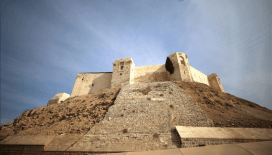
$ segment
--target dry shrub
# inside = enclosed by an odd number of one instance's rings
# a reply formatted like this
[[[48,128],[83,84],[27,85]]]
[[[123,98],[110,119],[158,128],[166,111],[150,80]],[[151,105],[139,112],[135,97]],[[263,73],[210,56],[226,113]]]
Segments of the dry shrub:
[[[160,134],[158,133],[154,133],[153,137],[159,139]]]
[[[142,93],[145,95],[147,95],[151,90],[150,86],[149,88],[148,86],[145,90],[144,89]]]
[[[121,116],[124,116],[124,114],[121,114]]]
[[[132,112],[135,113],[136,111],[134,108]]]
[[[126,129],[123,129],[123,133],[127,133],[128,132],[128,128],[124,128]]]
[[[144,112],[143,108],[141,111],[142,112]]]
[[[174,94],[171,92],[169,92],[169,94]]]
[[[149,100],[151,100],[151,98],[146,98]]]
[[[140,92],[144,95],[147,95],[152,89],[148,86],[147,88],[143,90],[139,89],[133,90],[133,92]]]
[[[173,109],[175,107],[172,105],[170,105],[170,108]]]
[[[159,83],[158,85],[153,87],[158,88],[162,86],[160,85]]]

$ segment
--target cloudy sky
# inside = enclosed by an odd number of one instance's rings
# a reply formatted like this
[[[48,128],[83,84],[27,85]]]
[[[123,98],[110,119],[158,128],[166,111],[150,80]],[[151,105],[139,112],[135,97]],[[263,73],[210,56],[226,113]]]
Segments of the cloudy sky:
[[[217,73],[224,88],[225,92],[256,103],[272,110],[272,84],[272,69],[271,58],[272,40],[272,6],[270,0],[166,0],[27,0],[5,0],[1,4],[1,124],[12,121],[21,114],[24,110],[47,105],[48,100],[52,98],[55,94],[64,92],[71,94],[77,74],[83,72],[111,72],[114,60],[131,56],[136,66],[164,64],[167,56],[175,52],[187,53],[190,65],[207,75]]]

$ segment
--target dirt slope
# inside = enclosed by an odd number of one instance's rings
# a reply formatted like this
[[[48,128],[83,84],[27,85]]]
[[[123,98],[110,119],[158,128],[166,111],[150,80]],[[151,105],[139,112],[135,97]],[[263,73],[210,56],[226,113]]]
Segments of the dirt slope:
[[[11,123],[7,123],[7,125],[0,125],[0,141],[10,135],[46,135],[69,134],[78,134],[85,133],[96,123],[103,119],[109,107],[113,104],[121,88],[114,88],[112,89],[106,89],[90,95],[86,95],[77,97],[69,98],[60,104],[41,107],[31,110],[29,110],[23,113]],[[272,128],[272,111],[266,108],[254,103],[234,96],[227,93],[222,93],[215,90],[204,84],[199,83],[181,82],[177,82],[175,83],[194,99],[196,101],[206,114],[214,123],[216,127],[238,127],[261,128]]]
[[[77,97],[69,98],[62,103],[53,105],[40,107],[32,110],[29,110],[23,113],[11,123],[6,123],[8,124],[0,127],[0,141],[9,135],[45,135],[68,134],[77,134],[84,133],[90,129],[93,125],[103,119],[108,108],[113,105],[116,98],[121,88],[114,88],[112,89],[106,89],[90,95],[86,95]]]
[[[181,82],[175,82],[179,87],[185,90],[185,92],[191,96],[193,100],[195,100],[208,116],[211,120],[212,119],[216,127],[237,127],[260,128],[272,128],[272,111],[264,107],[262,107],[257,104],[235,96],[227,93],[222,93],[215,90],[206,85],[201,83]]]

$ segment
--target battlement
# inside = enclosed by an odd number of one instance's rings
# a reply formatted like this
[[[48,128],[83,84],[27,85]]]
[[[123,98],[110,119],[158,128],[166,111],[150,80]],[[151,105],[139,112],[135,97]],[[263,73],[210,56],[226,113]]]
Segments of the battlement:
[[[172,74],[166,70],[165,64],[145,66],[135,66],[135,65],[131,57],[115,60],[113,64],[113,68],[112,72],[96,73],[92,72],[86,73],[79,73],[77,76],[71,96],[78,96],[95,93],[96,92],[107,88],[122,87],[125,85],[130,84],[147,83],[169,81],[175,81],[196,82],[203,83],[212,87],[219,91],[224,92],[223,87],[218,76],[214,73],[208,76],[189,65],[188,56],[184,53],[176,52],[168,56],[174,69]]]

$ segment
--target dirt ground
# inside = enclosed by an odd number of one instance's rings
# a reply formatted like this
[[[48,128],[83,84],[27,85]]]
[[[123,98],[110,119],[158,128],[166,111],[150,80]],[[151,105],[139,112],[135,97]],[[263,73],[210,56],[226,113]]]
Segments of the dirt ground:
[[[113,88],[111,89],[106,89],[92,94],[76,97],[69,98],[61,103],[53,105],[40,107],[32,110],[29,110],[23,113],[12,122],[10,122],[5,125],[0,125],[0,141],[10,135],[43,135],[78,134],[86,133],[95,123],[97,123],[103,119],[109,107],[114,104],[114,102],[121,88]],[[192,100],[196,101],[210,119],[212,119],[216,127],[237,127],[260,128],[272,128],[272,111],[255,103],[237,97],[227,93],[222,93],[215,90],[204,84],[187,82],[177,82],[175,83],[194,99]],[[144,94],[149,92],[151,88],[144,90],[135,90],[140,91]]]

